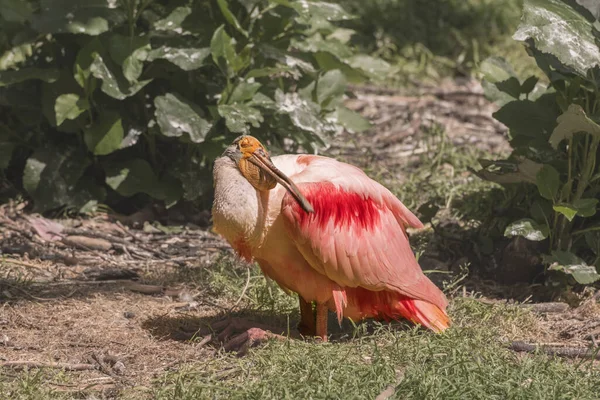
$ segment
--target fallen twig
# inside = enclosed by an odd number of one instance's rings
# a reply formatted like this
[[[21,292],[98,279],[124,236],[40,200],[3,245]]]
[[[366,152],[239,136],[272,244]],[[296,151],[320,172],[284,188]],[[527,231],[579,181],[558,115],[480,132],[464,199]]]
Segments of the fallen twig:
[[[4,362],[0,362],[0,367],[11,368],[15,369],[36,368],[47,368],[62,369],[68,371],[76,371],[93,370],[97,369],[95,365],[91,364],[87,364],[83,363],[75,364],[52,362],[19,361],[6,361]]]
[[[569,347],[565,347],[549,346],[537,344],[531,344],[520,341],[515,341],[510,344],[509,348],[514,351],[523,352],[534,353],[539,350],[549,355],[571,358],[588,358],[600,360],[600,348],[592,349]]]
[[[519,307],[529,309],[536,313],[561,313],[567,311],[570,307],[568,304],[559,302],[548,302],[546,303],[520,304]]]

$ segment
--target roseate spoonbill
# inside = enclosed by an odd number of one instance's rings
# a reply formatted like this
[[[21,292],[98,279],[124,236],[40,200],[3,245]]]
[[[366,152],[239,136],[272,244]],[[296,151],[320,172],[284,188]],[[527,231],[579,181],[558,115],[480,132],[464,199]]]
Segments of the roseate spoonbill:
[[[214,230],[225,238],[243,259],[256,261],[264,274],[275,281],[285,290],[299,294],[301,315],[300,332],[327,340],[327,310],[336,312],[339,323],[345,317],[357,321],[369,317],[387,320],[405,318],[438,332],[448,328],[450,321],[446,313],[447,301],[443,293],[424,275],[411,250],[405,228],[424,226],[387,188],[369,178],[360,168],[325,157],[312,155],[282,155],[271,158],[265,147],[253,136],[241,136],[234,141],[214,163],[215,192],[212,213]],[[253,327],[236,339],[238,343],[260,340],[273,335]],[[316,319],[313,313],[312,302],[316,303]]]

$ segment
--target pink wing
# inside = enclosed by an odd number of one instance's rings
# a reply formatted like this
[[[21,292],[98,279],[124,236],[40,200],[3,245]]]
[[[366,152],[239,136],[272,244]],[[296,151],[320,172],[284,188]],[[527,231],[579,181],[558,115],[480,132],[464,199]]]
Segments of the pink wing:
[[[310,214],[303,211],[291,195],[286,194],[282,201],[282,212],[289,234],[299,250],[311,266],[320,273],[325,275],[342,287],[362,288],[372,291],[390,291],[409,298],[433,304],[444,311],[448,303],[442,292],[424,275],[411,250],[405,227],[423,227],[422,223],[394,195],[381,185],[369,178],[358,168],[327,158],[312,156],[298,157],[298,162],[307,164],[306,168],[292,178],[313,206],[315,212]]]

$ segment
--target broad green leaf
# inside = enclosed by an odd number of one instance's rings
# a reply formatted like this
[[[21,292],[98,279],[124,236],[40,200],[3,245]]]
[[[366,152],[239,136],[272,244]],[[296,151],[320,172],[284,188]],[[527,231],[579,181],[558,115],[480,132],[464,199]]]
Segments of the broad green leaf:
[[[600,126],[587,117],[582,107],[573,103],[565,113],[559,116],[557,120],[558,124],[552,133],[549,140],[552,147],[557,148],[561,141],[571,138],[575,133],[584,132],[592,135],[600,139]]]
[[[360,54],[356,54],[344,60],[345,62],[353,68],[361,70],[365,73],[370,77],[374,79],[380,78],[379,79],[387,77],[391,71],[391,67],[389,63],[381,59],[373,57],[368,55]]]
[[[25,68],[17,70],[0,71],[0,87],[2,87],[34,79],[41,80],[47,82],[54,82],[59,78],[60,72],[55,69],[44,69],[32,67],[30,68]]]
[[[577,214],[578,210],[571,205],[567,204],[558,204],[553,206],[553,209],[567,218],[567,220],[572,221],[573,219]]]
[[[261,54],[266,58],[275,60],[280,64],[275,68],[294,69],[292,70],[302,71],[308,73],[312,73],[316,71],[312,64],[306,61],[294,56],[275,47],[267,44],[260,44],[258,48]]]
[[[128,81],[133,84],[137,81],[141,74],[143,69],[143,61],[147,58],[150,48],[149,39],[146,37],[135,36],[131,38],[117,34],[113,34],[110,38],[108,49],[111,57],[114,62],[121,67],[123,74]]]
[[[499,90],[507,94],[516,99],[519,99],[521,92],[521,85],[519,81],[516,77],[511,77],[504,81],[496,82],[495,85]]]
[[[33,15],[31,25],[33,29],[41,33],[49,33],[53,34],[60,33],[83,34],[95,36],[106,32],[113,26],[119,25],[125,21],[126,17],[122,9],[114,7],[112,8],[107,0],[88,0],[84,1],[64,0],[41,0],[40,5],[40,12]]]
[[[7,70],[11,69],[16,67],[25,61],[33,55],[33,45],[30,43],[24,43],[5,50],[4,53],[0,52],[0,71]]]
[[[84,152],[65,146],[58,147],[47,146],[38,148],[27,160],[23,175],[23,186],[34,201],[34,208],[36,212],[44,211],[67,205],[73,205],[76,191],[76,185],[90,163]]]
[[[147,60],[152,61],[158,59],[165,59],[179,67],[185,71],[191,71],[199,68],[205,65],[205,60],[211,53],[210,48],[178,48],[163,46],[149,52]]]
[[[0,0],[0,15],[5,21],[10,22],[23,23],[29,20],[32,14],[31,5],[29,2],[22,0]]]
[[[341,125],[348,131],[352,133],[359,133],[371,128],[371,123],[366,119],[359,114],[343,106],[341,106],[336,109],[337,117],[337,123]]]
[[[218,105],[218,112],[225,120],[227,128],[232,132],[237,133],[248,134],[250,131],[250,125],[256,128],[260,127],[260,125],[264,120],[260,111],[245,104],[233,104],[231,105]]]
[[[585,235],[585,240],[588,247],[598,256],[600,256],[600,226],[595,227],[598,230],[587,232]]]
[[[13,152],[16,147],[16,144],[8,142],[0,142],[0,171],[7,168],[8,167],[12,157]]]
[[[545,257],[545,261],[550,264],[549,269],[552,270],[557,270],[572,275],[577,282],[581,284],[590,284],[595,282],[600,279],[600,275],[597,271],[595,266],[588,265],[581,259],[571,252],[563,251],[553,251],[550,257]]]
[[[483,74],[483,78],[487,81],[491,83],[495,83],[505,81],[512,77],[517,77],[516,73],[510,64],[502,57],[493,56],[489,57],[482,62],[480,67],[479,72]]]
[[[549,200],[554,200],[557,194],[559,188],[560,182],[560,177],[558,171],[553,167],[549,165],[544,165],[538,172],[536,175],[536,185],[541,196]]]
[[[228,1],[226,0],[217,0],[218,5],[223,15],[229,24],[233,26],[236,30],[246,37],[248,37],[248,32],[242,27],[237,19],[234,15],[229,8]]]
[[[102,80],[101,90],[108,95],[118,100],[122,100],[135,94],[152,80],[146,80],[133,83],[135,84],[130,84],[124,79],[118,77],[107,65],[100,54],[94,53],[93,56],[94,60],[90,66],[90,70],[93,76]]]
[[[187,17],[192,13],[192,9],[189,7],[182,6],[176,8],[165,18],[155,22],[154,27],[158,30],[174,31],[176,33],[180,34],[184,33],[182,28],[182,24]]]
[[[578,4],[586,8],[592,15],[596,20],[600,19],[600,3],[596,0],[576,0]]]
[[[253,82],[241,81],[234,89],[229,98],[227,103],[230,104],[241,102],[244,102],[253,98],[258,90],[262,85],[257,82]]]
[[[522,18],[518,29],[512,38],[516,40],[525,42],[532,38],[536,48],[555,57],[563,64],[570,67],[582,77],[586,77],[588,70],[600,63],[600,50],[597,45],[592,30],[592,24],[584,17],[566,3],[560,0],[525,0]]]
[[[84,131],[84,139],[88,149],[96,155],[107,155],[121,148],[121,146],[124,136],[124,131],[121,118],[119,114],[115,112],[105,112],[107,113],[100,114],[95,123]]]
[[[322,107],[326,108],[333,100],[337,99],[340,101],[333,103],[336,105],[341,101],[341,97],[345,92],[347,84],[345,77],[340,70],[331,70],[320,76],[317,82],[317,100]]]
[[[278,112],[282,114],[287,114],[295,126],[301,129],[315,134],[321,139],[325,133],[334,131],[335,127],[331,122],[325,121],[318,117],[319,109],[318,105],[310,101],[300,97],[298,93],[284,93],[278,89],[275,94],[275,100]]]
[[[494,118],[501,122],[509,128],[511,136],[522,135],[531,137],[546,136],[548,137],[554,128],[556,122],[554,113],[540,100],[535,102],[528,100],[518,100],[512,101],[506,104],[499,110],[493,114]]]
[[[270,2],[278,4],[295,9],[305,20],[312,18],[325,21],[342,21],[356,18],[353,15],[344,10],[342,6],[335,3],[318,1],[300,0],[293,1],[289,0],[270,0]]]
[[[214,61],[224,74],[231,77],[235,71],[239,70],[239,66],[238,57],[235,50],[235,42],[226,32],[223,25],[214,32],[210,45],[212,56]]]
[[[162,180],[157,176],[148,162],[139,158],[129,160],[122,162],[110,162],[105,165],[106,177],[106,184],[123,196],[130,197],[138,193],[144,193],[149,195],[155,199],[164,200],[170,199],[174,190],[180,190],[180,188],[174,188],[173,183],[170,179],[166,180]]]
[[[188,134],[191,141],[195,143],[202,143],[212,126],[212,124],[202,117],[196,106],[170,93],[163,96],[157,96],[154,101],[155,109],[155,116],[163,134],[170,137],[181,137],[184,132]]]
[[[72,93],[66,93],[68,94],[63,94],[57,97],[54,108],[56,117],[56,123],[59,127],[66,119],[72,120],[76,119],[80,114],[86,111],[89,107],[89,105],[85,99],[80,99],[79,95]]]
[[[537,163],[528,159],[509,160],[499,161],[493,161],[482,159],[478,160],[484,169],[475,172],[480,178],[501,184],[507,184],[523,182],[535,183],[537,174],[542,169],[542,164]]]
[[[352,52],[348,46],[336,40],[325,40],[319,32],[302,40],[294,39],[292,41],[292,46],[301,51],[310,53],[325,52],[331,53],[339,59],[343,60],[348,59],[353,56]],[[367,64],[364,60],[362,64]],[[371,57],[367,56],[363,56],[366,57]]]
[[[549,233],[548,225],[543,224],[539,224],[531,219],[522,219],[512,223],[505,229],[504,236],[508,237],[521,236],[527,239],[533,241],[541,241],[547,238]]]
[[[597,205],[599,200],[595,198],[583,198],[585,199],[580,199],[573,202],[574,207],[577,211],[577,215],[584,217],[590,217],[595,215],[597,210]]]
[[[520,90],[521,94],[528,94],[532,92],[536,86],[539,80],[539,78],[535,76],[531,76],[525,80],[522,84]]]

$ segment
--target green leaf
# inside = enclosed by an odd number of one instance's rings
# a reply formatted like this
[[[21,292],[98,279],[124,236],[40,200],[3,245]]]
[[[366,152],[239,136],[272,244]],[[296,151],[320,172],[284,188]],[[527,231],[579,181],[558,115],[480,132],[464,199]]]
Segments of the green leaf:
[[[521,92],[521,85],[519,81],[516,77],[511,77],[507,79],[507,80],[495,83],[496,87],[501,91],[507,94],[516,99],[519,99]]]
[[[596,137],[600,140],[600,126],[587,117],[582,107],[575,104],[571,104],[566,112],[557,118],[558,124],[550,137],[549,141],[553,148],[557,148],[560,142],[566,139],[570,139],[575,133],[584,132]]]
[[[371,123],[366,119],[359,114],[343,106],[341,106],[336,109],[337,115],[337,123],[341,125],[348,131],[351,133],[359,133],[371,128]]]
[[[105,112],[107,113],[100,114],[95,123],[84,131],[84,139],[88,149],[96,155],[107,155],[121,148],[121,146],[124,136],[124,131],[121,118],[119,114],[115,112]]]
[[[522,84],[520,90],[521,94],[528,94],[532,92],[536,86],[539,80],[540,79],[535,76],[531,76],[525,80]]]
[[[522,135],[532,137],[545,136],[549,136],[555,125],[555,115],[539,100],[535,102],[528,100],[515,100],[506,104],[499,110],[493,114],[494,118],[501,122],[509,128],[511,136]]]
[[[539,171],[536,175],[536,185],[541,196],[549,200],[554,200],[557,194],[559,188],[560,182],[560,177],[558,171],[553,167],[549,165],[544,165]]]
[[[212,126],[206,119],[202,118],[200,110],[194,105],[170,93],[163,96],[157,96],[154,101],[155,109],[155,116],[163,134],[170,137],[178,137],[182,136],[184,132],[188,133],[190,140],[195,143],[202,143]]]
[[[85,153],[70,147],[64,146],[59,147],[45,146],[35,151],[27,160],[23,175],[23,186],[34,201],[34,209],[37,213],[66,205],[74,205],[74,196],[77,190],[76,185],[91,162],[85,155]]]
[[[218,105],[218,112],[225,120],[227,128],[232,132],[237,133],[248,134],[250,131],[250,125],[256,128],[260,127],[260,125],[264,120],[261,113],[256,109],[244,104],[234,104],[230,105]]]
[[[596,0],[576,0],[578,4],[582,6],[588,10],[596,20],[600,19],[600,3]]]
[[[191,13],[192,15],[192,9],[189,7],[182,6],[176,8],[165,18],[155,22],[154,25],[155,29],[160,30],[173,31],[179,34],[183,34],[182,24]]]
[[[228,4],[227,0],[217,0],[218,5],[223,15],[229,24],[233,26],[239,32],[244,36],[248,38],[248,32],[242,27],[237,19],[231,11]]]
[[[373,79],[381,79],[386,77],[390,74],[391,70],[391,65],[384,60],[367,55],[361,54],[356,54],[344,60],[347,64],[353,68],[358,69],[362,71],[366,74]]]
[[[241,69],[235,49],[235,42],[226,32],[223,24],[214,32],[210,46],[213,60],[225,75],[231,77],[235,71]]]
[[[563,215],[568,219],[566,220],[572,221],[573,219],[577,214],[577,209],[572,206],[568,204],[558,204],[553,206],[553,209],[557,212]]]
[[[573,202],[573,206],[577,211],[577,215],[583,217],[590,217],[595,215],[597,210],[597,205],[599,200],[595,198],[583,198],[585,199],[580,199]]]
[[[343,73],[339,70],[332,70],[327,72],[318,79],[317,84],[317,99],[320,105],[325,108],[336,99],[340,101],[334,102],[335,105],[341,101],[341,97],[346,90],[347,82]]]
[[[525,42],[532,39],[536,48],[542,52],[553,55],[563,64],[570,67],[582,77],[586,77],[588,70],[600,63],[600,50],[596,44],[591,23],[574,9],[561,0],[525,0],[522,18],[517,31],[512,38],[516,40]]]
[[[483,179],[501,184],[507,184],[524,182],[535,183],[537,174],[542,169],[542,164],[537,163],[528,159],[507,160],[499,161],[493,161],[482,159],[478,160],[484,169],[478,171],[474,171],[476,175]]]
[[[121,100],[134,95],[152,80],[146,80],[133,83],[135,84],[130,84],[121,78],[108,67],[100,54],[94,53],[92,56],[94,60],[90,66],[90,70],[93,76],[102,80],[101,90],[108,95],[116,99]]]
[[[531,219],[522,219],[512,223],[505,229],[504,236],[508,237],[521,236],[528,240],[535,241],[541,241],[547,238],[549,233],[548,225],[541,225]]]
[[[120,65],[124,76],[131,83],[135,83],[140,76],[143,69],[143,61],[147,58],[150,48],[149,39],[146,37],[135,36],[131,38],[117,34],[113,34],[110,38],[108,50],[113,61],[118,65]]]
[[[319,32],[314,35],[307,37],[302,40],[294,39],[292,41],[292,46],[301,51],[310,53],[327,52],[332,54],[341,60],[345,60],[351,58],[353,54],[349,47],[342,43],[336,40],[325,40]],[[362,63],[365,67],[368,62],[364,59]],[[364,56],[372,62],[373,58],[368,56]],[[360,61],[355,61],[355,63],[360,63]]]
[[[41,80],[47,82],[54,82],[59,78],[60,74],[59,70],[53,69],[45,69],[32,67],[30,68],[25,68],[17,70],[0,71],[0,87],[2,87],[34,79]]]
[[[105,165],[106,177],[106,184],[123,196],[130,197],[138,193],[144,193],[156,199],[161,200],[171,199],[174,187],[172,181],[168,180],[161,181],[148,162],[141,159],[133,159],[122,162],[110,162]]]
[[[88,0],[84,1],[62,0],[41,0],[40,5],[40,12],[33,16],[31,25],[33,29],[41,33],[63,33],[95,35],[99,35],[107,31],[113,26],[119,25],[124,22],[126,18],[122,10],[118,8],[112,8],[107,0]]]
[[[489,57],[482,62],[480,67],[479,72],[483,74],[483,78],[487,81],[491,83],[495,83],[505,81],[512,77],[517,77],[516,73],[510,64],[502,57],[493,56]]]
[[[318,117],[319,111],[319,106],[312,102],[299,96],[299,93],[284,93],[278,89],[275,94],[275,100],[278,113],[288,115],[294,125],[302,130],[313,133],[322,140],[326,133],[335,131],[335,125],[329,121],[325,121]]]
[[[257,82],[253,82],[241,81],[234,89],[229,98],[227,103],[230,104],[246,101],[252,99],[258,90],[262,85]]]
[[[147,60],[149,61],[153,61],[157,59],[163,59],[167,60],[185,71],[191,71],[199,68],[205,65],[205,60],[211,53],[210,48],[178,48],[163,46],[149,52]]]
[[[0,170],[4,170],[5,169],[9,166],[12,156],[13,152],[16,147],[16,144],[8,142],[0,142]]]
[[[57,97],[54,108],[56,117],[56,123],[58,127],[67,119],[71,120],[75,119],[89,108],[89,104],[84,99],[80,99],[79,95],[72,93],[64,94]]]
[[[600,279],[600,275],[596,270],[595,266],[589,266],[581,259],[571,252],[563,251],[553,251],[550,257],[546,257],[545,260],[550,264],[549,269],[552,270],[557,270],[572,275],[577,282],[581,284],[590,284],[595,282]]]
[[[31,17],[32,12],[30,3],[26,1],[20,0],[0,0],[0,15],[4,20],[8,22],[23,23],[29,20]]]

